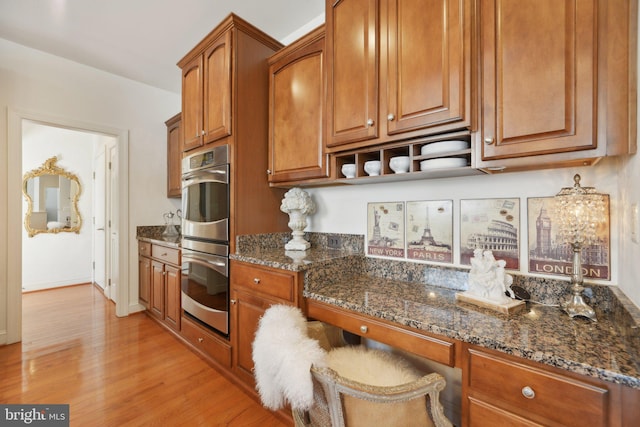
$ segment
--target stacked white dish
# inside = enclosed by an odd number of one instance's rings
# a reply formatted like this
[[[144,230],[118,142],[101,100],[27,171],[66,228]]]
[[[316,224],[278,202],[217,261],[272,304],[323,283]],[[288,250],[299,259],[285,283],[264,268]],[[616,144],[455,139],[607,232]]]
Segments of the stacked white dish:
[[[462,140],[450,140],[446,141],[435,142],[421,146],[421,155],[430,155],[445,152],[450,152],[455,151],[464,150],[469,148],[469,142]]]
[[[467,166],[467,159],[465,158],[449,157],[451,158],[438,158],[420,161],[420,170],[425,171],[435,169],[447,168],[462,167]]]

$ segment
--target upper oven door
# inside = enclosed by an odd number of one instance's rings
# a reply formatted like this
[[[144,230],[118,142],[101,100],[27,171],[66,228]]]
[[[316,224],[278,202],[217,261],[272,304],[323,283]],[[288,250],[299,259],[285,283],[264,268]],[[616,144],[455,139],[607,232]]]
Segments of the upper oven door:
[[[226,242],[229,240],[229,165],[225,164],[184,174],[182,178],[182,212],[183,216],[182,227],[183,236]]]

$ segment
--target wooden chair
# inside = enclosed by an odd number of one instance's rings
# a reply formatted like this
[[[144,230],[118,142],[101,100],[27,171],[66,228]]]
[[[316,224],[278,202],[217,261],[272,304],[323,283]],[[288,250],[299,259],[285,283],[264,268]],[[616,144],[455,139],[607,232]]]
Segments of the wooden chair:
[[[314,365],[311,369],[314,386],[314,405],[310,410],[304,411],[293,409],[292,414],[297,427],[319,427],[400,426],[404,427],[423,426],[449,427],[453,424],[445,417],[438,395],[445,387],[445,380],[440,374],[434,373],[423,375],[416,373],[404,359],[378,350],[372,350],[362,347],[332,348],[327,356],[328,367],[319,368]],[[385,379],[385,371],[390,373]],[[378,385],[384,383],[394,385]]]

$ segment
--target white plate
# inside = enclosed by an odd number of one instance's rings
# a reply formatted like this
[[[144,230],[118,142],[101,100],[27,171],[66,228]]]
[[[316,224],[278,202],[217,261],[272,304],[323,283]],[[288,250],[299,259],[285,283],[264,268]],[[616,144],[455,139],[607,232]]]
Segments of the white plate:
[[[467,160],[464,158],[438,158],[434,159],[424,160],[420,162],[420,170],[423,171],[435,169],[447,168],[462,167],[467,166]]]
[[[469,148],[469,142],[462,140],[447,140],[449,141],[444,141],[427,144],[421,147],[421,155],[427,155],[444,152],[463,150]]]

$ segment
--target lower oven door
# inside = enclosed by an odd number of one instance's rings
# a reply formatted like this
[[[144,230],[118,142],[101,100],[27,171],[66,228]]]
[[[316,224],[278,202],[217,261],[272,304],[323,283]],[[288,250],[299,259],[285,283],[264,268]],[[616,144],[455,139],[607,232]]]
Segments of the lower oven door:
[[[220,256],[189,250],[183,248],[182,257],[182,280],[181,284],[182,298],[182,307],[184,311],[196,319],[228,336],[229,326],[229,291],[228,268],[228,258]]]

